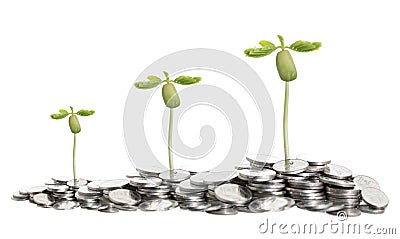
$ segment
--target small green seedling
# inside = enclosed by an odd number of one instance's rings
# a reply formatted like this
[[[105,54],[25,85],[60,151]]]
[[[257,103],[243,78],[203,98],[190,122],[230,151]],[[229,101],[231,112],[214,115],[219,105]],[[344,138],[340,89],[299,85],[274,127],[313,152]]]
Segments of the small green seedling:
[[[139,89],[150,89],[155,87],[163,83],[167,83],[162,86],[162,96],[165,104],[170,110],[169,124],[168,135],[168,148],[169,168],[171,171],[174,170],[173,157],[171,150],[172,144],[172,139],[173,117],[173,109],[180,106],[180,99],[175,87],[173,83],[184,85],[189,85],[198,83],[201,81],[201,77],[180,76],[173,80],[170,80],[168,73],[164,71],[165,80],[161,80],[158,76],[151,75],[147,77],[148,81],[142,81],[134,83],[134,86]]]
[[[311,42],[298,40],[289,46],[285,46],[283,36],[278,35],[280,42],[280,46],[275,46],[271,41],[262,40],[258,43],[262,46],[259,48],[249,48],[244,51],[245,55],[249,57],[258,58],[266,56],[270,54],[280,47],[281,51],[277,53],[276,58],[276,66],[281,80],[285,81],[285,96],[284,105],[283,126],[284,142],[285,164],[288,168],[290,158],[289,154],[288,131],[288,113],[289,91],[289,82],[295,80],[297,77],[297,73],[295,65],[292,57],[290,53],[287,49],[299,52],[309,52],[317,50],[321,47],[321,42]]]
[[[78,112],[74,112],[74,110],[72,106],[70,106],[71,112],[68,112],[68,111],[64,109],[60,109],[58,114],[54,114],[50,115],[51,118],[57,120],[62,119],[69,115],[70,115],[69,120],[69,125],[70,129],[74,136],[73,147],[73,175],[74,183],[75,185],[77,181],[76,176],[75,157],[76,145],[76,134],[77,134],[81,131],[81,127],[79,123],[77,115],[82,116],[89,116],[94,114],[96,112],[93,110],[79,110]]]

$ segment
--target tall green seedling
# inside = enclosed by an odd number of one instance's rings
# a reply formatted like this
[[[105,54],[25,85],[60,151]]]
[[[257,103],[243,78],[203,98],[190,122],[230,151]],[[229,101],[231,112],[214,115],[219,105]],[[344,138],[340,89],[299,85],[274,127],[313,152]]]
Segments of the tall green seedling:
[[[151,75],[147,77],[148,81],[142,81],[134,83],[134,86],[139,89],[150,89],[156,87],[161,84],[165,83],[162,88],[162,94],[163,100],[165,104],[169,109],[169,117],[168,140],[168,150],[169,168],[171,171],[174,170],[173,158],[172,149],[171,151],[172,145],[173,119],[173,115],[174,109],[180,106],[180,98],[173,83],[184,85],[190,85],[198,83],[201,81],[201,77],[181,76],[178,77],[173,80],[171,80],[168,73],[164,71],[165,80],[163,80],[157,76]]]
[[[289,165],[289,161],[290,157],[289,153],[288,130],[288,115],[289,93],[289,83],[297,78],[297,71],[292,57],[290,53],[287,49],[299,52],[309,52],[317,50],[321,47],[321,42],[312,42],[299,40],[288,46],[284,45],[284,40],[282,36],[278,35],[278,37],[281,45],[277,46],[270,41],[262,40],[259,43],[261,47],[249,48],[244,51],[246,56],[254,58],[258,58],[266,56],[272,54],[275,50],[280,49],[276,56],[276,66],[280,77],[285,83],[284,113],[283,116],[283,128],[284,144],[285,164],[287,168]]]
[[[73,150],[72,154],[73,168],[73,174],[74,184],[76,185],[77,181],[76,174],[75,155],[76,149],[76,134],[80,133],[81,131],[81,127],[77,116],[89,116],[94,114],[96,112],[93,110],[80,110],[76,112],[74,112],[74,110],[72,106],[70,106],[70,112],[64,109],[59,109],[59,113],[50,115],[51,118],[57,120],[62,119],[70,115],[69,118],[69,124],[70,130],[73,134]]]

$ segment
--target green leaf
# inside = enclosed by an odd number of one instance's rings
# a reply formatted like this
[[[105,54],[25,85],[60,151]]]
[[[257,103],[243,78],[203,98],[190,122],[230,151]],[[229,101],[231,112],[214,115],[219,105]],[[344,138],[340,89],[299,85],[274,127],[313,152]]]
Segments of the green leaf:
[[[180,76],[176,78],[173,82],[177,83],[178,84],[185,85],[189,85],[197,83],[201,81],[201,77],[182,76]]]
[[[164,71],[163,72],[164,76],[168,79],[169,79],[169,75],[168,72]]]
[[[151,75],[147,77],[148,80],[153,81],[160,81],[161,82],[162,81],[159,77],[152,75]]]
[[[60,119],[64,118],[69,115],[68,111],[64,110],[65,109],[60,109],[59,112],[61,113],[57,114],[53,114],[49,116],[53,119]]]
[[[245,55],[249,57],[258,58],[266,56],[270,54],[276,50],[277,48],[274,44],[270,44],[260,48],[249,48],[244,51]]]
[[[76,114],[80,116],[89,116],[94,114],[96,112],[93,110],[79,110]]]
[[[277,35],[277,36],[279,39],[282,47],[284,47],[284,39],[281,35]]]
[[[49,116],[53,119],[57,119],[56,120],[65,118],[68,114],[69,113],[65,114],[53,114]]]
[[[264,40],[262,40],[258,43],[263,47],[270,46],[270,45],[275,46],[272,42]]]
[[[289,47],[292,50],[300,52],[308,52],[316,50],[318,50],[321,46],[322,45],[321,42],[314,42],[304,41],[298,40]]]
[[[150,89],[155,87],[162,83],[161,81],[141,81],[139,82],[135,82],[134,85],[136,88],[141,89]]]

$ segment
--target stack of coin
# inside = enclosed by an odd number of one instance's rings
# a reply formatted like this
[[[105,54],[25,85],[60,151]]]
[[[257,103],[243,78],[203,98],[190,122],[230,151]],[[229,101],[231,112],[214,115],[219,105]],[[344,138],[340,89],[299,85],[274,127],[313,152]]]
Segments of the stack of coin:
[[[318,178],[326,185],[325,190],[329,201],[336,205],[343,205],[343,208],[347,209],[351,208],[355,208],[359,205],[361,200],[360,193],[360,189],[355,189],[355,185],[352,178],[352,171],[345,167],[339,165],[333,164],[328,164],[322,173]]]
[[[175,189],[174,198],[179,202],[179,206],[183,209],[186,209],[196,211],[203,210],[208,207],[211,206],[207,201],[205,195],[208,190],[208,186],[197,186],[192,184],[190,180],[190,178],[179,183],[178,187]]]
[[[89,189],[89,186],[81,186],[75,194],[75,196],[76,200],[80,203],[82,208],[89,209],[97,209],[100,205],[100,201],[103,195],[103,194],[102,190],[95,190]]]
[[[326,199],[325,194],[324,188],[324,184],[319,180],[315,178],[311,178],[307,179],[295,180],[292,179],[287,181],[287,183],[288,187],[286,189],[289,196],[297,201],[321,201]]]
[[[134,211],[138,209],[137,208],[136,205],[141,202],[141,196],[135,191],[128,189],[124,189],[120,188],[122,189],[115,189],[110,191],[108,195],[108,200],[112,203],[109,203],[109,206],[116,208],[120,210],[130,211]]]
[[[262,182],[264,183],[249,181],[246,187],[250,189],[252,193],[254,198],[260,198],[270,196],[284,196],[286,192],[286,188],[285,181],[284,179],[275,178],[266,182]]]
[[[385,193],[380,190],[380,187],[378,182],[372,178],[364,175],[357,175],[353,180],[357,188],[361,190],[361,196],[364,204],[357,206],[363,213],[378,214],[384,213],[385,209],[389,202],[389,200]]]
[[[73,201],[75,200],[74,195],[75,195],[75,191],[70,188],[69,186],[62,184],[55,184],[53,185],[48,185],[47,187],[47,191],[49,191],[56,200],[62,200]]]
[[[247,157],[249,165],[238,167],[238,171],[216,171],[193,173],[183,170],[164,171],[154,168],[148,170],[138,169],[140,176],[134,176],[130,175],[125,179],[93,181],[82,179],[75,181],[62,177],[55,177],[44,186],[39,186],[22,189],[12,195],[12,199],[18,201],[28,200],[40,207],[50,207],[60,210],[72,209],[78,207],[112,213],[120,211],[134,211],[138,209],[145,211],[164,211],[178,207],[193,211],[204,211],[211,214],[222,215],[234,215],[240,212],[256,212],[281,211],[296,206],[311,211],[323,211],[335,215],[340,211],[344,211],[349,216],[359,216],[361,212],[377,214],[384,212],[389,202],[388,197],[379,188],[379,184],[373,179],[367,176],[360,175],[353,178],[352,173],[349,169],[335,164],[330,164],[330,160],[316,160],[302,156],[296,159],[290,160],[288,165],[285,161],[271,161],[269,157]]]
[[[309,166],[307,167],[306,172],[313,172],[317,173],[322,172],[324,171],[327,165],[331,163],[331,160],[330,160],[323,156],[316,156],[305,154],[304,154],[297,155],[296,159],[301,159],[308,162]]]

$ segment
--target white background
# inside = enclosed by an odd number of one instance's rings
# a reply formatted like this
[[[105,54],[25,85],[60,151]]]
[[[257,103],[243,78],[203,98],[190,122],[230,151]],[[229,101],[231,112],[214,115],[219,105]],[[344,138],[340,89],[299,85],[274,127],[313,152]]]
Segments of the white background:
[[[277,125],[277,131],[274,155],[282,156],[281,121],[284,85],[278,78],[272,56],[261,59],[244,58],[243,49],[255,46],[261,38],[278,43],[276,35],[281,33],[289,44],[299,39],[324,42],[321,50],[311,53],[292,53],[298,70],[298,79],[291,84],[290,119],[291,154],[308,153],[328,155],[334,162],[352,168],[355,174],[364,174],[375,178],[392,201],[384,215],[363,215],[348,222],[369,223],[383,227],[394,227],[399,211],[398,175],[399,95],[398,24],[400,20],[397,1],[241,1],[175,1],[15,1],[0,1],[0,14],[1,188],[1,237],[14,237],[69,238],[73,236],[94,238],[145,237],[203,238],[215,235],[229,237],[264,238],[270,236],[258,233],[258,226],[268,218],[275,222],[299,223],[328,222],[336,219],[332,216],[293,209],[280,213],[246,214],[223,217],[177,210],[162,213],[124,212],[110,215],[87,210],[57,211],[38,208],[26,202],[16,202],[9,199],[13,192],[24,186],[39,185],[56,175],[69,175],[71,164],[70,154],[72,139],[66,121],[52,121],[49,116],[61,107],[92,108],[96,110],[95,116],[81,120],[82,133],[78,135],[78,175],[96,178],[118,178],[135,171],[125,150],[122,131],[123,108],[128,91],[142,70],[160,57],[179,50],[201,47],[223,50],[240,57],[251,65],[264,80],[275,106]],[[335,237],[330,233],[319,237]]]

